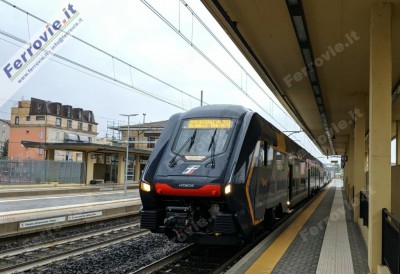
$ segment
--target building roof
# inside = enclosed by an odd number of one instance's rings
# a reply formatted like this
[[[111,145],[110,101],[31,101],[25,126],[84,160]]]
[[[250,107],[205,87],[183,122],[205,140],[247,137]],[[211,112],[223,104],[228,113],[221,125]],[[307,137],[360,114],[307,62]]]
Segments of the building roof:
[[[8,120],[0,119],[0,121],[5,123],[9,125],[10,125],[10,120]]]
[[[165,121],[161,121],[146,123],[130,125],[129,128],[131,130],[163,130],[168,120],[163,120]],[[127,125],[122,125],[118,127],[111,127],[111,129],[123,131],[127,130]]]
[[[29,115],[50,115],[57,116],[70,119],[96,124],[93,112],[90,110],[84,110],[81,108],[75,108],[69,105],[64,105],[58,102],[54,102],[40,99],[32,97],[30,101],[28,100],[18,101],[18,108],[29,108]]]
[[[126,152],[126,147],[117,147],[108,145],[92,143],[58,143],[42,142],[22,141],[21,144],[28,148],[39,148],[47,150],[49,149],[58,150],[65,150],[85,152],[111,153]],[[135,154],[150,155],[151,151],[142,149],[133,149],[129,148],[129,154]]]

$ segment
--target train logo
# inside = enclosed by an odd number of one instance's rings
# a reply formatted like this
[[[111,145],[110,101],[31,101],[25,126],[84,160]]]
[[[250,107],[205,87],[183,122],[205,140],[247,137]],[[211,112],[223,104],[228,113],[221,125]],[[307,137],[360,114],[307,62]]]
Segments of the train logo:
[[[200,165],[191,165],[187,167],[182,173],[184,175],[190,175],[194,173],[196,173],[194,172],[200,168]]]

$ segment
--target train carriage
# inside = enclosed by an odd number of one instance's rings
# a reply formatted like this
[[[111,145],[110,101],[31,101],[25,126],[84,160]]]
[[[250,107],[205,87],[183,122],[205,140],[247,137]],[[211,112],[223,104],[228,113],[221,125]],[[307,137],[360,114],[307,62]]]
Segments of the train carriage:
[[[170,238],[180,242],[191,242],[231,244],[241,242],[252,234],[256,228],[273,221],[293,206],[309,196],[324,185],[323,166],[305,150],[291,140],[258,114],[243,107],[231,105],[212,105],[193,109],[185,113],[173,115],[166,125],[144,171],[140,185],[140,193],[143,207],[141,211],[141,227],[151,229],[152,232],[164,233]]]

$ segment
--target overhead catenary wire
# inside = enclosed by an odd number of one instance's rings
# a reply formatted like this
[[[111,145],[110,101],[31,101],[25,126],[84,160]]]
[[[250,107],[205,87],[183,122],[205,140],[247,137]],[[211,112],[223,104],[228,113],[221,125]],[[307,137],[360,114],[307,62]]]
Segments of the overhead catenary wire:
[[[80,72],[88,75],[95,78],[109,83],[119,87],[127,89],[126,88],[117,84],[113,81],[111,81],[97,77],[84,71],[78,69],[63,63],[51,58],[49,58],[53,61],[60,64],[61,65],[65,66]],[[126,122],[124,120],[107,117],[96,115],[95,118],[98,119],[96,118],[107,120],[122,122]],[[18,103],[18,101],[10,99],[2,98],[0,98],[0,100],[14,103]],[[0,41],[1,40],[16,46],[17,47],[21,47],[21,46],[15,43],[13,43],[0,37]],[[1,111],[0,112],[0,113],[11,114],[11,112]]]
[[[88,42],[72,34],[67,34],[71,37],[95,50],[116,60],[130,67],[159,82],[173,89],[174,90],[186,95],[187,96],[199,102],[200,102],[200,99],[176,87],[157,77],[148,73],[141,69],[131,64],[126,61],[121,59],[114,55]],[[2,2],[16,9],[21,12],[25,13],[33,18],[46,24],[50,24],[47,21],[37,16],[32,14],[25,10],[5,0],[0,0]],[[202,102],[206,105],[208,103]]]
[[[165,103],[169,104],[182,110],[187,110],[186,108],[179,105],[161,96],[153,94],[145,90],[116,79],[101,72],[94,69],[88,67],[77,62],[64,57],[46,50],[44,51],[57,58],[64,61],[86,70],[112,81],[106,81],[111,82],[118,83],[120,87],[122,86],[138,92],[143,95],[156,99]],[[29,44],[28,42],[21,38],[6,32],[0,28],[0,35],[2,35],[17,41],[24,44]],[[72,67],[65,64],[65,66]],[[102,79],[98,77],[94,78]],[[81,72],[83,71],[76,69]],[[58,62],[55,59],[54,61]]]
[[[271,97],[245,68],[244,68],[234,55],[231,53],[221,41],[212,31],[204,22],[194,11],[184,0],[178,0],[184,4],[184,5],[189,11],[205,29],[214,39],[220,46],[245,73],[246,75],[246,90],[247,88],[247,77],[251,77],[250,78],[267,97],[284,112],[284,109],[280,106],[274,102],[273,102]],[[192,23],[192,27],[193,29],[193,25]]]
[[[275,106],[282,112],[284,116],[285,124],[287,124],[287,118],[291,122],[297,124],[289,114],[283,109],[281,105],[277,104],[258,82],[253,78],[251,74],[246,71],[240,63],[211,30],[201,19],[190,7],[184,0],[179,0],[188,10],[192,15],[192,29],[190,41],[180,30],[181,26],[180,20],[179,21],[179,30],[170,22],[150,4],[145,0],[140,1],[145,5],[163,21],[173,30],[195,49],[201,55],[212,65],[215,67],[215,65],[210,59],[205,57],[203,52],[196,47],[193,43],[193,17],[197,19],[197,20],[231,58],[240,68],[244,72],[246,76],[245,81],[245,87],[244,89],[242,80],[240,86],[237,84],[232,82],[233,80],[224,73],[220,71],[217,67],[215,68],[219,71],[233,84],[254,103],[258,106],[269,116],[278,124],[282,127],[286,129],[273,115],[273,106]],[[253,83],[270,99],[271,114],[258,104],[248,93],[248,78],[250,78]],[[179,19],[180,19],[180,4],[179,6]],[[314,150],[314,147],[311,148]]]
[[[239,90],[250,100],[256,105],[264,112],[283,128],[285,129],[287,128],[277,120],[254,98],[250,95],[234,80],[210,58],[199,48],[192,42],[192,37],[190,38],[187,37],[181,32],[167,19],[149,3],[145,0],[140,1],[146,6],[157,16],[166,24],[173,30],[184,40],[190,45],[208,62],[218,71],[230,82]],[[192,19],[194,15],[194,11],[190,10],[192,14]],[[184,1],[185,6],[189,6],[185,3]],[[243,70],[245,69],[241,66],[240,66]],[[284,112],[285,116],[287,114]],[[191,33],[193,34],[193,30]],[[269,99],[272,99],[269,97],[268,95]]]

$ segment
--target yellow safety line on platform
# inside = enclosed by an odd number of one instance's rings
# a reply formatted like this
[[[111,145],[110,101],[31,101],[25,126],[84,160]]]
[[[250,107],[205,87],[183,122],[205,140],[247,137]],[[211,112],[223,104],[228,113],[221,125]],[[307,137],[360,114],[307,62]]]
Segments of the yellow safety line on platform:
[[[271,273],[294,239],[320,203],[323,200],[327,193],[327,189],[325,189],[299,217],[285,230],[255,262],[246,272],[248,274]]]

